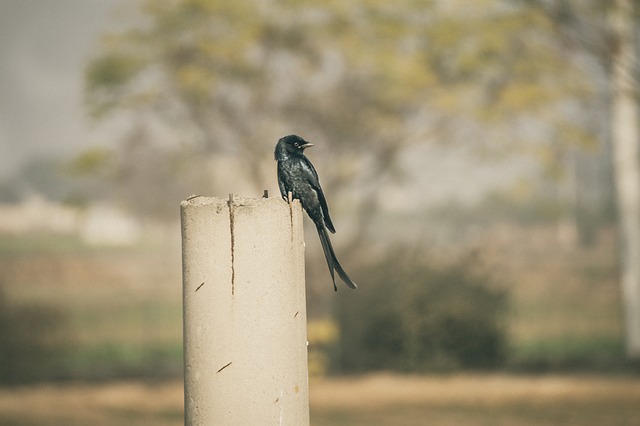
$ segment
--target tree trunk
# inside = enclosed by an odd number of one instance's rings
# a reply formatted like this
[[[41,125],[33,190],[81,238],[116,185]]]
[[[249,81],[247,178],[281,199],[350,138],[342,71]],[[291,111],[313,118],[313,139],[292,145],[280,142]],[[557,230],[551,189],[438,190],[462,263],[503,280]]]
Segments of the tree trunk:
[[[613,51],[612,106],[612,124],[615,178],[619,219],[619,235],[621,243],[621,280],[625,320],[626,344],[627,356],[635,358],[640,357],[640,160],[639,139],[640,135],[635,73],[636,56],[634,42],[634,11],[633,0],[617,0],[614,15],[614,28],[617,38],[617,46]]]

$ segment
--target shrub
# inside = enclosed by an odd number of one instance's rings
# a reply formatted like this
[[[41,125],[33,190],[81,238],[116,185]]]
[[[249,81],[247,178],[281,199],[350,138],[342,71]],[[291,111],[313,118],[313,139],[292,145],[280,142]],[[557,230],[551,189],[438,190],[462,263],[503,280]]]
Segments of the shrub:
[[[55,378],[56,365],[61,350],[59,335],[60,327],[63,316],[59,311],[51,307],[42,305],[11,305],[0,287],[0,384],[19,384]]]
[[[444,266],[435,266],[423,255],[415,254],[408,250],[396,250],[375,265],[357,274],[360,287],[354,292],[344,292],[339,299],[338,315],[341,329],[340,344],[334,355],[334,368],[347,372],[374,370],[421,371],[448,370],[458,368],[493,368],[503,364],[506,353],[506,335],[503,323],[507,300],[503,291],[496,290],[490,278],[477,272],[476,262],[469,257]]]

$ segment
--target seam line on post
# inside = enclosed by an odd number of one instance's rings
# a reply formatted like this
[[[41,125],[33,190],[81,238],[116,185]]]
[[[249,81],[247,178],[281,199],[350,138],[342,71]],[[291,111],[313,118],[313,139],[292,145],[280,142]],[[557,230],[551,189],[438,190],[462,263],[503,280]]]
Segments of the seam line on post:
[[[235,280],[234,247],[234,213],[233,192],[229,196],[228,204],[229,208],[230,224],[230,239],[231,247],[230,245],[231,255],[231,294],[234,295],[235,293]]]
[[[288,201],[290,217],[290,236],[292,243],[294,240],[294,234],[293,213],[293,203],[292,194],[290,191],[288,194]]]

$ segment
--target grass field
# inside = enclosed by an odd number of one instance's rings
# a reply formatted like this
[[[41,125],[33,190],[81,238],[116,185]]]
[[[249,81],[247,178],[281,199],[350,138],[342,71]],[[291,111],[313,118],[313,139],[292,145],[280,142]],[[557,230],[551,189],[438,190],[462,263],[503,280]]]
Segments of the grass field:
[[[126,249],[92,248],[66,239],[57,247],[49,239],[42,243],[22,241],[18,243],[0,242],[0,285],[10,302],[25,306],[48,306],[58,311],[62,318],[58,335],[60,343],[71,349],[59,365],[62,376],[89,378],[107,378],[116,375],[147,375],[151,372],[160,375],[175,375],[181,372],[182,340],[181,269],[180,248],[175,245],[156,247],[138,247]],[[21,249],[28,244],[29,250]]]
[[[180,249],[177,238],[170,244],[119,249],[87,247],[70,237],[12,237],[0,236],[0,288],[11,302],[24,305],[47,305],[59,311],[64,318],[62,334],[73,351],[62,367],[71,370],[75,377],[108,377],[110,368],[131,373],[169,369],[169,375],[179,372],[181,355],[181,268]],[[532,228],[502,227],[488,232],[474,244],[486,269],[509,294],[510,308],[507,323],[511,352],[509,358],[512,365],[542,365],[546,368],[565,367],[595,360],[606,364],[623,356],[620,296],[617,274],[615,237],[613,231],[603,231],[594,246],[584,248],[559,244],[553,227]]]
[[[480,250],[480,254],[486,262],[488,270],[500,280],[507,290],[510,298],[510,311],[508,319],[508,327],[512,350],[511,359],[513,363],[534,363],[543,360],[552,368],[557,367],[565,368],[588,359],[605,363],[621,358],[624,352],[621,303],[617,267],[617,244],[614,230],[606,229],[601,232],[593,245],[584,247],[560,241],[555,227],[523,228],[505,226],[489,232],[492,237]]]
[[[490,425],[520,426],[529,425],[589,425],[640,425],[640,382],[637,378],[557,375],[543,376],[481,375],[424,376],[372,375],[352,378],[312,380],[310,387],[311,424],[315,426],[356,426],[381,425],[412,426],[435,425],[441,426]],[[10,426],[48,425],[53,426],[107,425],[156,426],[182,425],[182,383],[178,381],[148,383],[120,381],[100,384],[74,384],[40,385],[0,390],[0,424]]]
[[[610,367],[623,357],[622,330],[614,235],[604,230],[593,247],[580,247],[559,245],[553,229],[502,228],[489,232],[475,244],[483,265],[509,293],[510,307],[507,322],[511,349],[509,371],[553,371],[547,375],[488,374],[484,375],[418,376],[373,375],[360,377],[311,380],[312,425],[640,425],[640,375],[624,377]],[[57,366],[59,376],[74,380],[0,389],[0,425],[182,425],[182,386],[180,381],[182,345],[180,248],[177,241],[160,246],[145,245],[126,249],[91,248],[70,237],[0,237],[0,287],[10,303],[28,308],[46,305],[61,313],[59,342],[71,348]],[[155,377],[152,382],[139,380],[135,377]]]

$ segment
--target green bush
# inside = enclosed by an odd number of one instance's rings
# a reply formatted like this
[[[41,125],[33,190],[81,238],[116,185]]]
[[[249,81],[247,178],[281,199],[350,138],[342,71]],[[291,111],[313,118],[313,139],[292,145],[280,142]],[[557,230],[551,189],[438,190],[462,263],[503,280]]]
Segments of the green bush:
[[[25,383],[52,379],[56,378],[56,367],[63,349],[59,334],[64,316],[59,311],[51,307],[43,305],[13,305],[7,300],[0,285],[0,385]]]
[[[437,371],[461,368],[495,368],[504,364],[506,352],[506,332],[503,323],[507,300],[503,291],[496,290],[490,278],[476,271],[477,266],[471,257],[443,266],[436,266],[429,262],[426,256],[414,254],[409,250],[393,250],[394,254],[388,256],[375,265],[357,274],[359,286],[357,291],[340,293],[338,314],[341,330],[339,349],[334,354],[334,368],[347,373],[373,370],[418,371]]]

